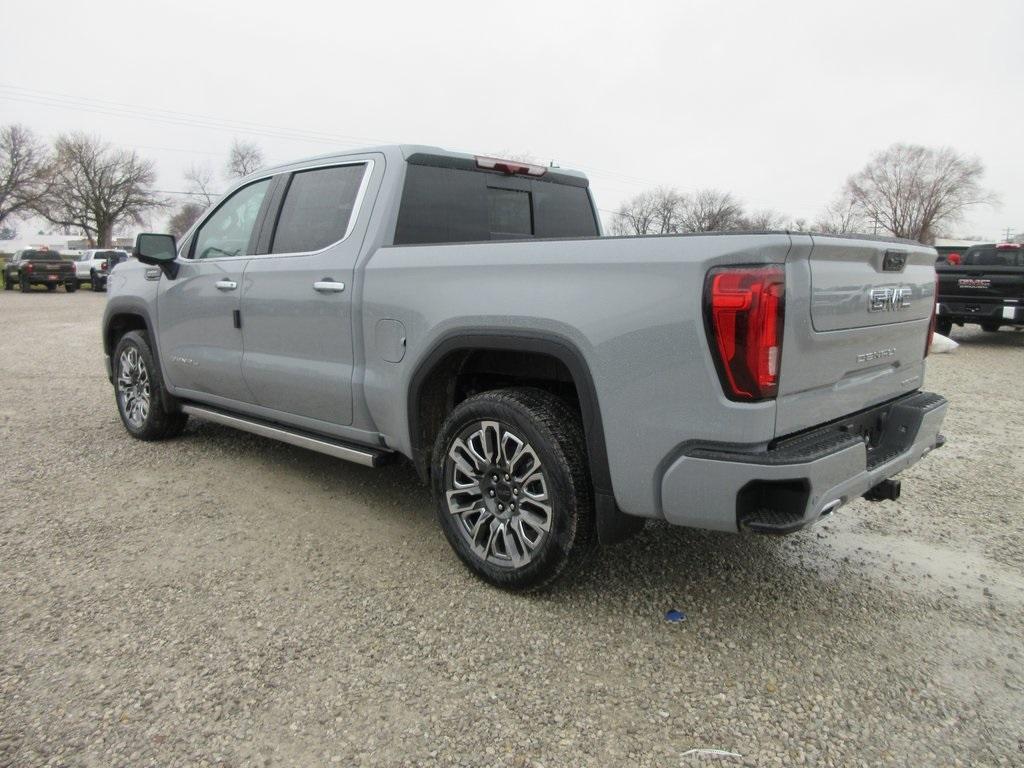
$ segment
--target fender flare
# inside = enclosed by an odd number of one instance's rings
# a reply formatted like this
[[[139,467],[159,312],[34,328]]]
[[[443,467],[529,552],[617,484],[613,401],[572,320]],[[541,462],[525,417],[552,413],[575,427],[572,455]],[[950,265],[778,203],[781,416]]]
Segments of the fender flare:
[[[102,335],[104,352],[108,358],[112,357],[114,349],[110,339],[110,325],[114,317],[121,315],[133,315],[138,317],[143,321],[150,345],[150,349],[160,373],[160,378],[164,385],[162,389],[164,406],[169,410],[175,410],[179,407],[177,399],[169,393],[166,384],[167,378],[163,368],[154,327],[148,308],[144,302],[126,297],[120,297],[109,302],[105,311],[102,323]],[[113,360],[109,367],[111,384],[113,384]]]
[[[524,351],[547,355],[561,361],[570,373],[578,393],[592,479],[596,492],[610,494],[612,490],[604,432],[597,395],[589,367],[583,355],[572,341],[555,334],[535,331],[518,331],[504,329],[498,332],[478,331],[456,331],[442,336],[420,360],[410,381],[408,392],[407,409],[412,457],[419,471],[425,465],[425,457],[433,447],[420,445],[421,429],[418,406],[424,383],[440,362],[453,352],[474,350],[491,351]]]

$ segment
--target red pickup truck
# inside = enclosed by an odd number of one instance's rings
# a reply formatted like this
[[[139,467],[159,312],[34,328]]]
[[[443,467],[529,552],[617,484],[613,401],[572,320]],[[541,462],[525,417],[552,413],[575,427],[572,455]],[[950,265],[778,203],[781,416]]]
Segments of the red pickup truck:
[[[22,292],[29,292],[33,285],[45,285],[49,291],[55,291],[58,285],[64,285],[66,292],[74,292],[78,287],[74,263],[61,258],[58,252],[41,249],[23,249],[15,253],[10,261],[4,268],[4,288],[11,291],[16,283]]]

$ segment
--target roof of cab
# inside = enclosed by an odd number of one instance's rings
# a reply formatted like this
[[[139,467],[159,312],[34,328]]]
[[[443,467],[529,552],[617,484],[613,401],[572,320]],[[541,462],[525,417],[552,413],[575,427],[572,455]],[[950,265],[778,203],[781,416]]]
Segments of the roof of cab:
[[[451,151],[437,146],[408,144],[398,144],[394,145],[382,145],[332,152],[296,160],[260,170],[251,175],[262,175],[296,169],[317,163],[334,160],[343,160],[348,157],[377,153],[398,160],[406,160],[414,155],[428,155],[474,161],[479,155]],[[571,169],[557,168],[557,174],[574,177],[584,180],[588,177],[584,173]]]

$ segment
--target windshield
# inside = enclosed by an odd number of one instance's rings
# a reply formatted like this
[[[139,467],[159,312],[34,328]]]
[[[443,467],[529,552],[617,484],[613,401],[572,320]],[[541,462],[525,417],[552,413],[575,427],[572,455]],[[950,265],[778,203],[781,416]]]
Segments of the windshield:
[[[1000,266],[1017,267],[1024,266],[1024,260],[1021,247],[1006,247],[1000,248],[995,245],[984,245],[971,247],[965,255],[963,261],[964,265],[983,266]]]
[[[57,251],[49,251],[27,250],[22,253],[21,259],[24,261],[54,261],[62,259]]]
[[[94,258],[108,259],[115,258],[123,254],[121,251],[111,250],[105,251],[97,251],[94,256]]]

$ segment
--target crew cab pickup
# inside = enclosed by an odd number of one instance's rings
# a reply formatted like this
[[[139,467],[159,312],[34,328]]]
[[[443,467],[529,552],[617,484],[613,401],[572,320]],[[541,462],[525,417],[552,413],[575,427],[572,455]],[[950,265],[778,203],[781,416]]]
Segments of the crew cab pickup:
[[[896,498],[900,485],[892,477],[941,444],[945,399],[921,390],[934,306],[935,250],[906,241],[779,232],[604,238],[586,178],[579,173],[416,146],[394,146],[321,157],[259,172],[238,183],[177,242],[170,235],[140,234],[135,256],[111,274],[102,329],[108,368],[121,418],[129,434],[148,441],[178,435],[191,415],[371,466],[402,455],[432,487],[440,526],[459,557],[486,581],[514,590],[541,586],[580,561],[599,543],[622,539],[652,518],[710,530],[785,533],[811,525],[857,497]]]
[[[978,324],[985,332],[997,332],[1003,326],[1024,327],[1024,249],[1016,243],[972,245],[964,254],[959,263],[944,263],[935,265],[939,282],[936,330],[943,335],[949,335],[953,325]]]
[[[59,252],[42,249],[23,249],[14,253],[10,261],[4,268],[4,290],[11,290],[17,284],[22,292],[29,292],[33,285],[45,285],[49,291],[54,291],[60,285],[64,285],[67,292],[74,292],[78,286],[75,280],[75,267],[73,262],[62,259]]]

